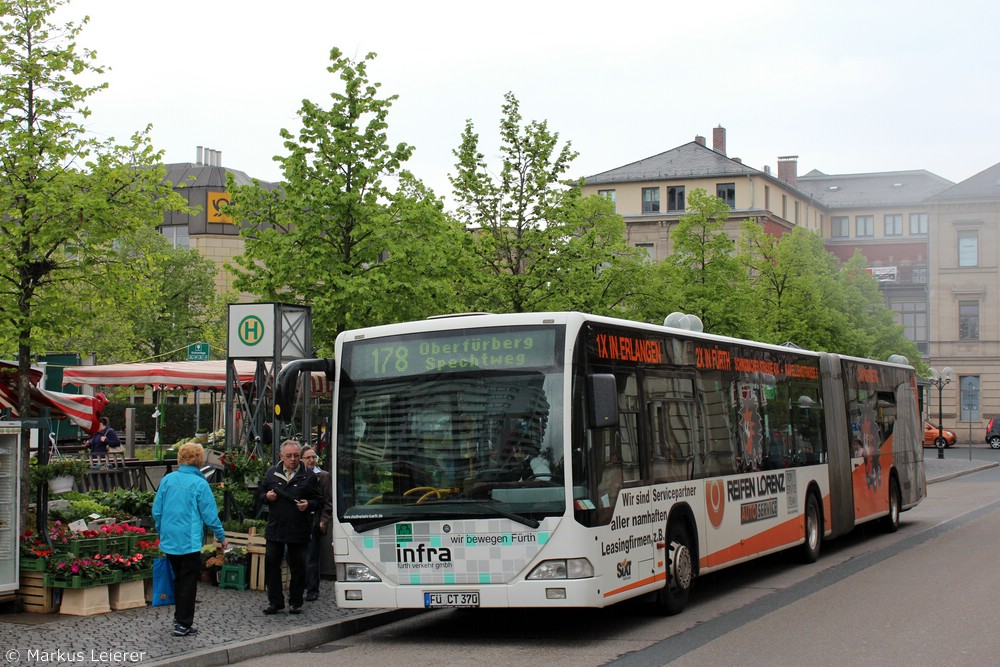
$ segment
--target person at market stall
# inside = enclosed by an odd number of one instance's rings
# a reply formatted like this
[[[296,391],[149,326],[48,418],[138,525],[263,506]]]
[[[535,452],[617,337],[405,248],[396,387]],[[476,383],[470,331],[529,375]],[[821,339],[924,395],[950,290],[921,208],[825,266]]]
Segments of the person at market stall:
[[[201,552],[205,527],[209,528],[224,549],[229,546],[219,517],[217,504],[211,489],[200,470],[205,460],[204,448],[199,443],[186,443],[179,448],[177,454],[178,470],[164,476],[155,495],[152,512],[155,525],[160,537],[160,550],[167,555],[174,573],[175,612],[173,630],[173,636],[193,636],[199,632],[193,625],[198,577],[201,569]]]
[[[305,467],[312,470],[317,477],[319,486],[323,496],[323,503],[321,509],[314,512],[307,559],[305,601],[314,601],[318,599],[320,586],[320,573],[322,546],[332,520],[332,483],[330,473],[317,466],[317,452],[309,444],[302,448],[302,461]]]
[[[290,614],[301,614],[306,580],[307,555],[313,521],[312,513],[321,509],[323,498],[316,474],[301,462],[301,447],[296,440],[286,440],[281,446],[279,463],[268,470],[256,493],[261,500],[268,503],[268,520],[265,532],[265,583],[269,605],[262,611],[266,615],[273,615],[284,609],[284,598],[281,567],[286,555],[290,576],[288,597]]]
[[[100,429],[88,440],[88,447],[92,453],[122,452],[122,450],[120,438],[114,429],[109,426],[109,421],[107,417],[100,417]]]

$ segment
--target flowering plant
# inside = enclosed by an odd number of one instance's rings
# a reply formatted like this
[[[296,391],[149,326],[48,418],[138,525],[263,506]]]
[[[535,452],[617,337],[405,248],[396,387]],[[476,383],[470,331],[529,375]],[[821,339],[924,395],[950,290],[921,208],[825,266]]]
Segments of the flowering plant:
[[[244,484],[250,481],[262,478],[269,467],[266,460],[251,452],[236,450],[231,450],[222,454],[221,461],[224,467],[227,479]]]
[[[221,567],[224,563],[224,558],[220,550],[216,544],[202,546],[201,555],[202,565],[204,569],[217,568]]]
[[[57,520],[50,529],[49,534],[50,541],[53,545],[66,544],[76,540],[97,538],[102,536],[101,532],[94,530],[73,531],[66,525]]]
[[[158,553],[160,541],[157,539],[155,540],[139,540],[137,544],[137,548],[139,552],[148,555],[154,555]]]
[[[100,557],[110,569],[126,571],[137,571],[152,567],[152,561],[147,559],[142,552],[129,556],[124,556],[120,554],[107,554]]]
[[[19,541],[20,553],[21,557],[34,558],[46,558],[52,556],[53,550],[37,535],[32,530],[28,529],[20,536]]]
[[[237,546],[230,549],[224,553],[224,564],[229,565],[245,565],[247,561],[247,547]]]
[[[78,558],[70,554],[66,554],[61,558],[53,558],[48,562],[47,571],[64,577],[77,576],[91,580],[99,578],[110,572],[110,568],[103,558],[89,557]]]

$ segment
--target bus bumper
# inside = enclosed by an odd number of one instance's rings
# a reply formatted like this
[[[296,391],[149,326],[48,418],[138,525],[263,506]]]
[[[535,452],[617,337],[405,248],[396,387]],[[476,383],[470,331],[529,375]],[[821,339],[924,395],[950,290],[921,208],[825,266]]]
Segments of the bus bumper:
[[[469,601],[468,597],[451,606],[473,606],[495,608],[546,607],[603,607],[611,603],[601,593],[602,588],[600,578],[539,581],[523,581],[508,585],[487,586],[464,585],[437,585],[393,587],[377,582],[354,583],[336,582],[335,589],[337,607],[346,608],[429,608],[426,593],[478,593],[478,604],[460,604]]]

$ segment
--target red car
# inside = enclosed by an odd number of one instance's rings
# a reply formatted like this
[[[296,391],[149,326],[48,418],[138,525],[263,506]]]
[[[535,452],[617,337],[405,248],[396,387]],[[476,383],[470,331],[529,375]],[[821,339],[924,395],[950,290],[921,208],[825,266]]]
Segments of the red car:
[[[938,426],[925,421],[925,426],[923,443],[924,447],[939,446],[937,441],[940,436],[940,432]],[[955,433],[947,429],[943,429],[943,435],[944,447],[951,447],[956,443],[957,437]]]

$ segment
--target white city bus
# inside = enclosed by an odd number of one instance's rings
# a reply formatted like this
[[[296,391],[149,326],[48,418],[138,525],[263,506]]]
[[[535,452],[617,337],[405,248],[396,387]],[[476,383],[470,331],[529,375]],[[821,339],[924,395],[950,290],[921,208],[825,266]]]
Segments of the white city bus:
[[[337,337],[333,420],[334,521],[332,535],[336,567],[336,603],[349,608],[518,607],[599,607],[651,593],[669,614],[682,611],[696,576],[795,546],[808,562],[817,559],[822,541],[878,518],[890,532],[898,527],[900,512],[916,505],[926,493],[915,375],[910,365],[845,357],[579,313],[461,315],[348,331]],[[298,371],[328,360],[307,360],[279,376],[277,406],[285,406]]]

